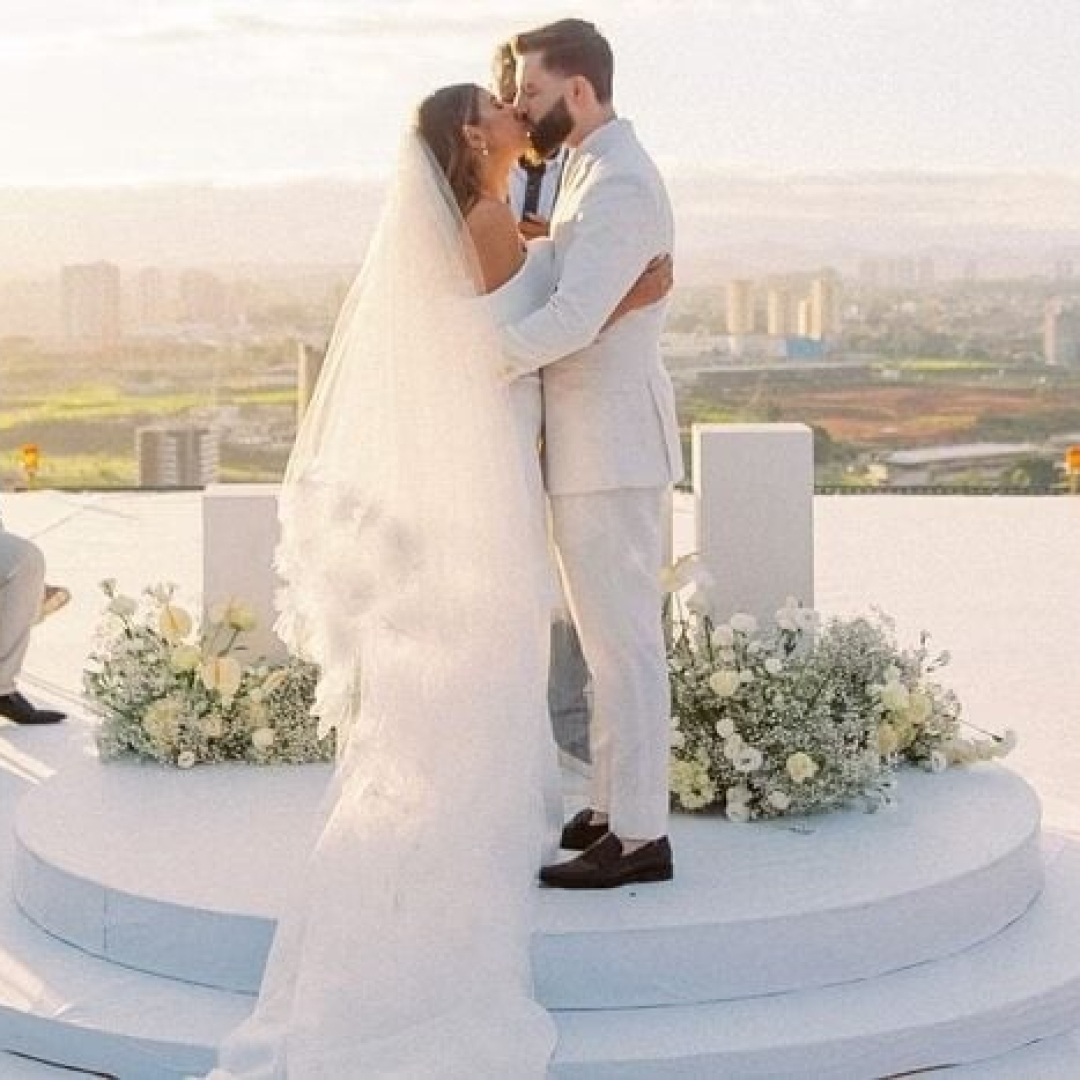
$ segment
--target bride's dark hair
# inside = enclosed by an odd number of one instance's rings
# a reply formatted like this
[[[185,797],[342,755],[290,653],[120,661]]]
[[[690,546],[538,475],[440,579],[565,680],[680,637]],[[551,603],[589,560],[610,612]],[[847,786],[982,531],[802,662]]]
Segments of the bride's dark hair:
[[[455,84],[436,91],[421,102],[416,113],[416,128],[445,175],[459,210],[464,218],[473,209],[480,197],[480,167],[476,155],[468,144],[463,130],[466,125],[478,125],[480,120],[480,88],[473,84]]]

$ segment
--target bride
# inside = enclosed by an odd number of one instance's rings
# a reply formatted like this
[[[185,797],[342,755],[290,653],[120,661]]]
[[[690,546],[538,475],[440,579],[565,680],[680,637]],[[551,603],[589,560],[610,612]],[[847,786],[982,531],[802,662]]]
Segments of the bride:
[[[280,634],[293,652],[321,666],[315,711],[324,730],[335,729],[339,760],[321,808],[323,830],[280,919],[255,1011],[221,1046],[214,1080],[337,1080],[366,1077],[526,1080],[544,1075],[555,1041],[554,1023],[532,995],[529,949],[536,875],[547,833],[542,791],[554,752],[546,708],[549,621],[553,597],[539,456],[541,390],[538,378],[505,385],[497,327],[545,304],[557,281],[549,241],[523,245],[505,199],[511,165],[527,147],[526,127],[513,109],[474,85],[454,85],[424,100],[403,142],[396,176],[364,263],[339,316],[316,395],[299,432],[280,495]],[[664,286],[647,273],[611,317],[658,300]]]

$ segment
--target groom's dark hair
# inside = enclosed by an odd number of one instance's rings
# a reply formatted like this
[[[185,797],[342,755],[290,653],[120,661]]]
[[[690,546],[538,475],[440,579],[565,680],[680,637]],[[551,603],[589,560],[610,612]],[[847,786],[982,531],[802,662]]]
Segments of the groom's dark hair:
[[[581,19],[564,19],[518,35],[511,41],[515,55],[539,54],[542,67],[547,71],[566,76],[583,76],[591,84],[600,103],[606,104],[612,101],[614,60],[610,45],[594,24]]]

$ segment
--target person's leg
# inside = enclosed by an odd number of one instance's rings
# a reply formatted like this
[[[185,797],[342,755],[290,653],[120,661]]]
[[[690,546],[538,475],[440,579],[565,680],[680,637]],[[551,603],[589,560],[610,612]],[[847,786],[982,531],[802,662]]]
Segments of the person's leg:
[[[570,605],[593,683],[594,701],[591,744],[593,763],[592,809],[609,814],[611,831],[624,840],[647,840],[666,835],[669,803],[668,777],[670,698],[665,644],[662,629],[662,597],[659,580],[662,556],[661,517],[664,489],[624,489],[613,491],[553,497],[555,536],[567,580]]]
[[[45,562],[42,552],[35,544],[0,529],[0,696],[12,694],[28,648],[31,630],[38,618],[43,598]]]
[[[589,710],[586,692],[589,675],[576,629],[567,612],[567,617],[553,620],[551,630],[551,661],[548,691],[548,702],[556,741],[563,751],[581,762],[589,762]]]

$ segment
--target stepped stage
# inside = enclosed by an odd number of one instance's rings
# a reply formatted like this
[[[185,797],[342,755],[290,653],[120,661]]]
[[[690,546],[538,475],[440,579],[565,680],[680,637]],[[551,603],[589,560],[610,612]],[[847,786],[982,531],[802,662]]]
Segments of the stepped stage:
[[[1041,834],[1039,802],[1019,776],[996,766],[938,775],[902,773],[898,809],[874,815],[853,812],[740,826],[715,816],[673,818],[676,881],[603,893],[542,891],[533,951],[539,992],[561,1032],[552,1077],[872,1077],[992,1058],[1036,1040],[1064,1034],[1080,1022],[1080,941],[1072,930],[1080,889],[1080,846]],[[187,773],[138,763],[102,766],[85,748],[6,810],[14,895],[0,908],[0,934],[9,972],[0,993],[0,1041],[9,1050],[89,1071],[163,1080],[209,1069],[217,1042],[251,1007],[286,882],[296,877],[315,831],[328,765],[291,768],[203,767]]]

